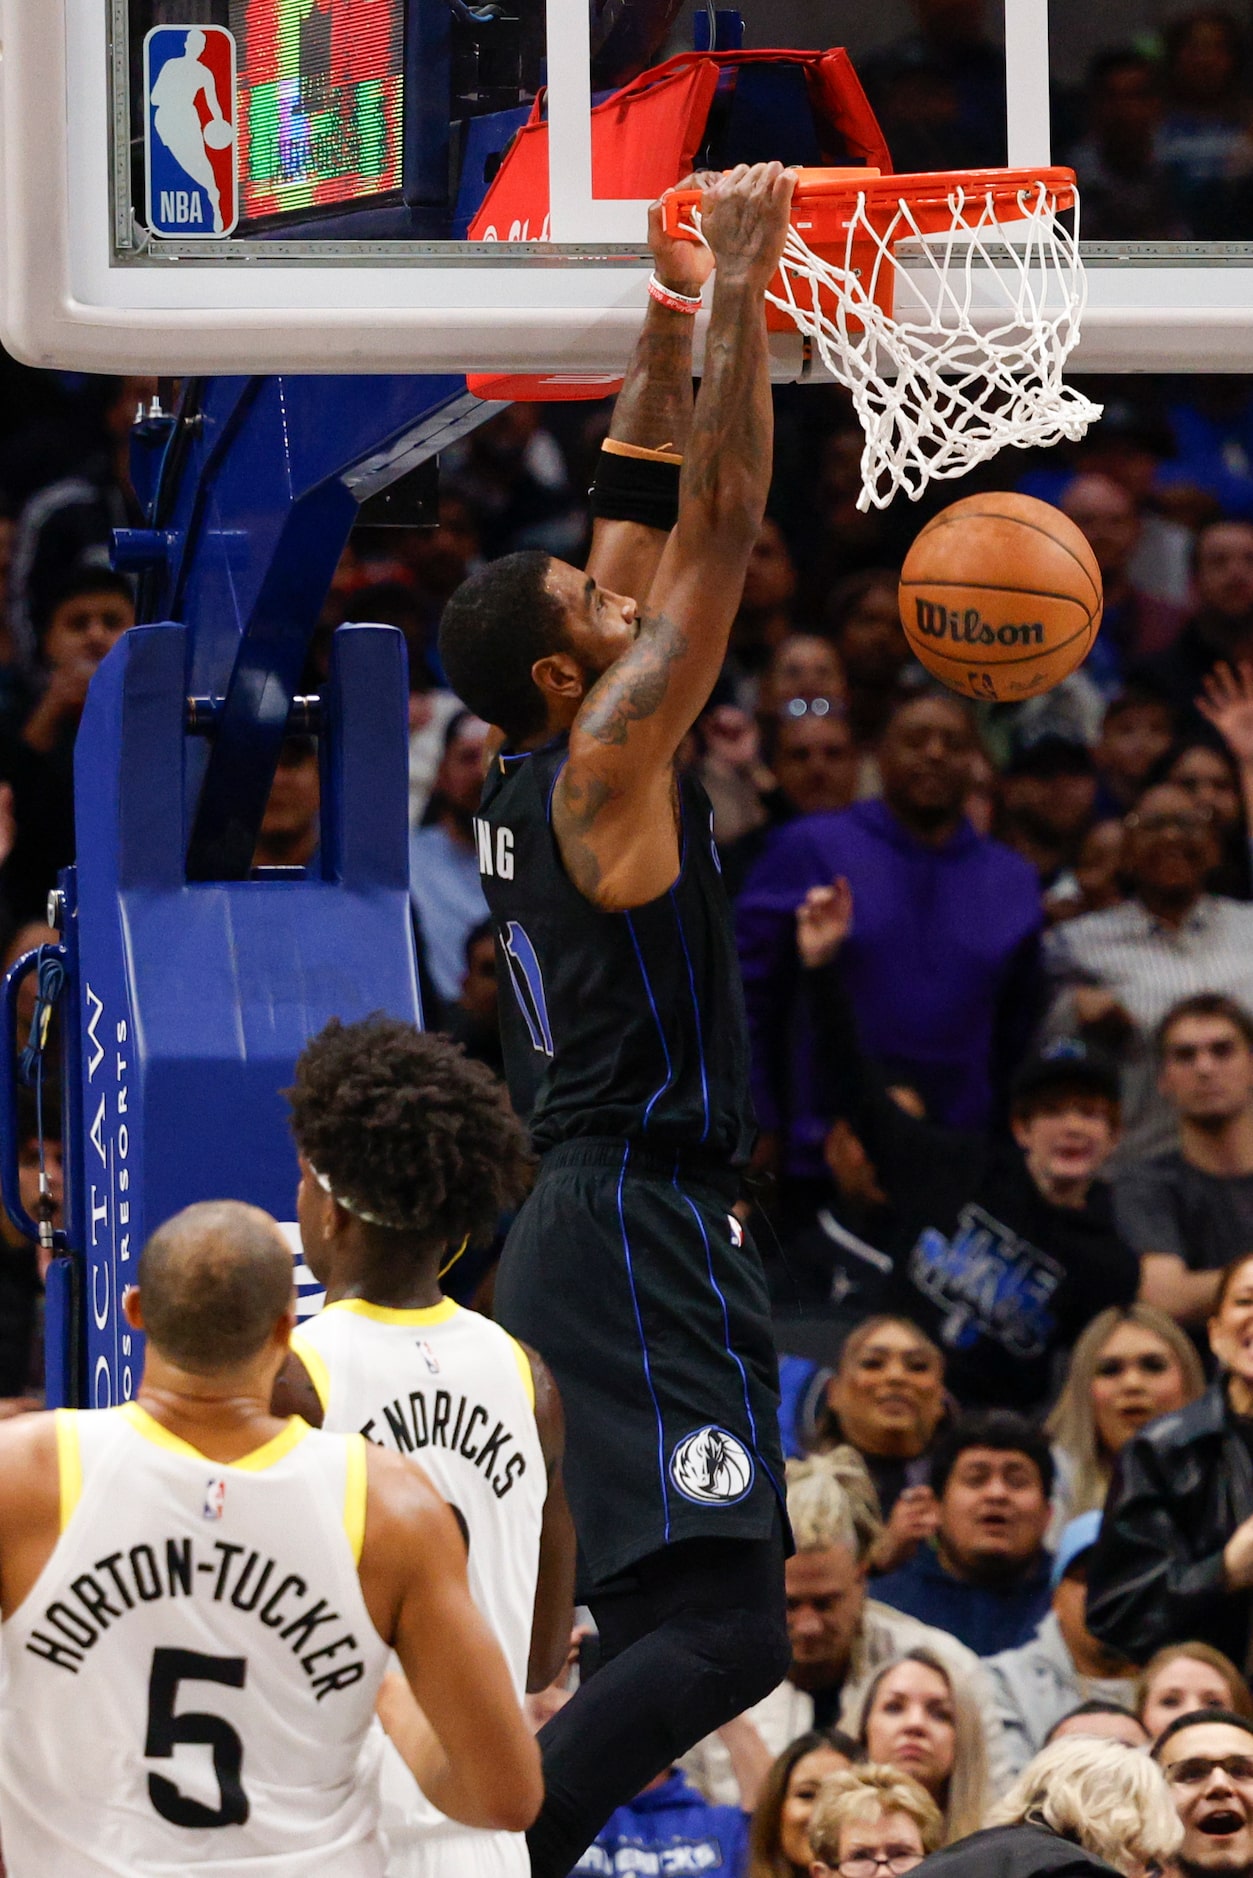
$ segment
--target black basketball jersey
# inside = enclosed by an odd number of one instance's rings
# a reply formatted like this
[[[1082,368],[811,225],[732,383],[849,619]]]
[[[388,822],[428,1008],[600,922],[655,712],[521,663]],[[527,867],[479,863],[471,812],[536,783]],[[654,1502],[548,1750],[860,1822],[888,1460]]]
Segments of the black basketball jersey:
[[[531,754],[498,756],[492,763],[476,825],[480,874],[497,933],[501,1023],[507,1079],[516,1106],[529,1116],[533,1138],[540,1153],[579,1136],[617,1136],[668,1149],[705,1150],[723,1160],[743,1161],[751,1148],[753,1127],[747,1079],[748,1047],[742,988],[728,903],[715,850],[709,799],[693,777],[680,777],[682,871],[672,888],[657,899],[627,912],[603,912],[582,895],[567,876],[551,824],[552,796],[569,748],[564,736]]]

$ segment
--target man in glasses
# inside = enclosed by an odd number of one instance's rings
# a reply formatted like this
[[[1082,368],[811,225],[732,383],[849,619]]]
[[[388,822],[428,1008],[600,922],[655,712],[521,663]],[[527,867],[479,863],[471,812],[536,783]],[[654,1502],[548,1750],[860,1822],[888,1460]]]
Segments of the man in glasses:
[[[1223,994],[1209,991],[1180,1001],[1165,1016],[1157,1032],[1158,1088],[1178,1119],[1178,1146],[1130,1170],[1115,1185],[1115,1212],[1122,1235],[1144,1256],[1144,1299],[1189,1325],[1201,1325],[1213,1309],[1219,1271],[1253,1244],[1253,1012]]]
[[[1204,992],[1219,992],[1253,1009],[1253,907],[1205,891],[1207,878],[1219,857],[1213,826],[1185,790],[1171,783],[1150,787],[1126,822],[1126,866],[1132,893],[1123,905],[1078,917],[1054,929],[1046,939],[1046,964],[1058,990],[1048,1022],[1052,1035],[1079,1034],[1116,1053],[1122,1072],[1124,1138],[1110,1170],[1114,1174],[1174,1146],[1177,1124],[1169,1102],[1157,1087],[1156,1032],[1167,1012],[1182,999]]]
[[[1208,1878],[1211,1873],[1227,1878],[1253,1878],[1253,1723],[1229,1711],[1212,1707],[1175,1719],[1159,1738],[1152,1751],[1170,1787],[1186,1835],[1175,1861],[1180,1878]]]

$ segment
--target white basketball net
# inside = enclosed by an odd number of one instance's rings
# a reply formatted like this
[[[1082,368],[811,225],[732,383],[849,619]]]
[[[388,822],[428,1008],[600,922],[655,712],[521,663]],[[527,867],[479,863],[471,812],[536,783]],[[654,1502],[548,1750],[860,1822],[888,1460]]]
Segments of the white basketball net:
[[[844,266],[822,258],[792,228],[781,265],[784,295],[767,294],[815,345],[827,371],[850,391],[865,437],[859,510],[886,507],[899,489],[915,499],[930,480],[958,477],[1007,446],[1040,447],[1080,438],[1102,409],[1062,380],[1062,367],[1079,339],[1087,288],[1076,237],[1060,223],[1044,182],[1019,192],[1013,220],[999,220],[994,196],[978,197],[956,185],[947,199],[951,223],[946,232],[923,235],[908,203],[900,200],[887,228],[876,229],[867,218],[863,193],[850,220]],[[875,256],[870,278],[853,270],[853,252],[869,239]],[[875,303],[885,269],[891,276],[893,315]],[[906,266],[894,251],[902,242],[910,243]]]

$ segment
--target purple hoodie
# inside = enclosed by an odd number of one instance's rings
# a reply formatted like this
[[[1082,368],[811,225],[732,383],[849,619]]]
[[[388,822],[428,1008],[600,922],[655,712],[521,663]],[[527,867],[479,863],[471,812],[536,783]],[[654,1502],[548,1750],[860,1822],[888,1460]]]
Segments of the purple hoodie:
[[[1037,946],[1042,920],[1040,888],[1033,868],[1000,843],[978,836],[965,819],[942,847],[927,846],[910,833],[883,802],[874,799],[842,811],[805,816],[777,831],[749,877],[737,907],[737,942],[743,971],[752,1049],[752,1084],[759,1125],[788,1134],[783,1166],[792,1174],[822,1174],[821,1146],[827,1129],[812,1041],[797,991],[795,912],[809,888],[846,876],[854,892],[854,926],[842,954],[843,972],[867,1053],[919,1088],[932,1119],[960,1128],[983,1128],[991,1118],[994,1093],[1025,1047],[1038,1014]]]

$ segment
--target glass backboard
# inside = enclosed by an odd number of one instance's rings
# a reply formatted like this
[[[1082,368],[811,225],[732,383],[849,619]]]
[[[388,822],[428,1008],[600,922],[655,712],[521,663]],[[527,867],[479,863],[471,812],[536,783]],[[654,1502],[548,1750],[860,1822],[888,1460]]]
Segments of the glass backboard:
[[[107,371],[612,371],[624,365],[644,305],[646,205],[606,98],[697,43],[791,52],[845,45],[876,109],[897,169],[1076,160],[1091,182],[1095,214],[1079,369],[1240,369],[1253,346],[1253,185],[1244,181],[1239,134],[1204,140],[1189,123],[1175,23],[1187,9],[1175,0],[745,0],[737,10],[679,0],[338,0],[0,0],[1,339],[30,363]],[[823,160],[793,74],[766,64],[720,69],[711,97],[684,98],[701,156]],[[1148,134],[1177,212],[1154,214],[1152,174],[1120,190],[1108,173]],[[1169,45],[1170,77],[1137,105],[1134,59]],[[799,339],[776,336],[775,374],[801,378],[815,368]],[[1206,180],[1205,162],[1233,170]]]

